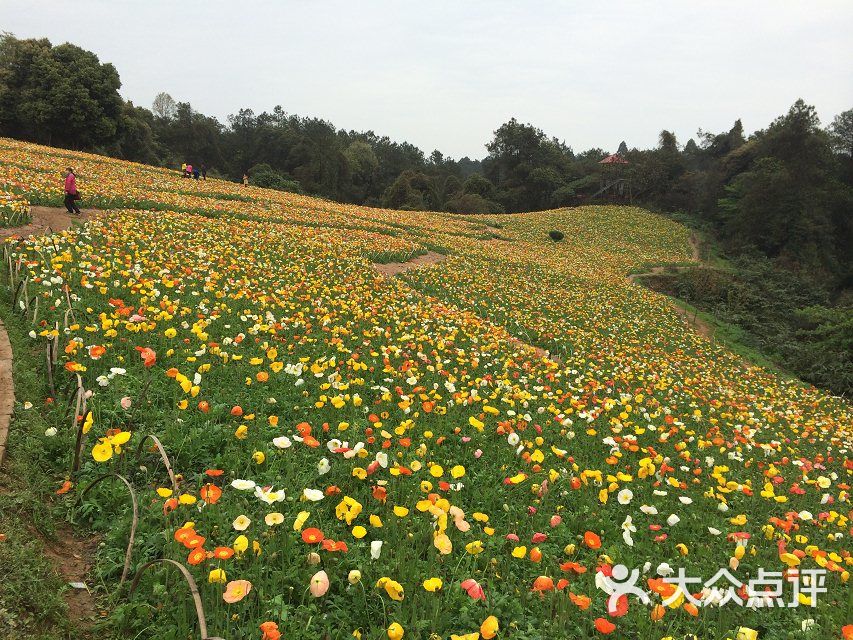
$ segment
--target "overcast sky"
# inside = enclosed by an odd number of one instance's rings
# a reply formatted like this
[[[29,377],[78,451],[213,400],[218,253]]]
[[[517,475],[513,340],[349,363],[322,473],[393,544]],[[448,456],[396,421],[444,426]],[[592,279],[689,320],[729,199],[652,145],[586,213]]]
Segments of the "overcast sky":
[[[54,44],[69,41],[93,51],[119,69],[124,97],[148,108],[159,90],[223,121],[242,106],[261,112],[280,104],[287,112],[326,118],[342,129],[368,130],[416,144],[428,154],[434,147],[453,157],[481,158],[494,130],[512,116],[534,124],[578,150],[597,146],[613,152],[623,138],[632,147],[654,146],[661,128],[674,130],[682,144],[700,128],[716,132],[726,130],[740,116],[748,133],[765,126],[800,97],[815,105],[824,124],[853,105],[853,10],[852,0],[795,2],[776,0],[625,2],[619,0],[572,2],[422,0],[418,2],[153,0],[0,0],[0,28],[19,37],[48,37]]]

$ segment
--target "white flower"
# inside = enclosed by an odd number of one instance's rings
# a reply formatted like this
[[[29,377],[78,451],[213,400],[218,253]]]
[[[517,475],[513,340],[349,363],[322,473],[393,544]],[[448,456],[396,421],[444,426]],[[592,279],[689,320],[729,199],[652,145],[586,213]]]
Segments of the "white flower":
[[[290,439],[286,436],[280,436],[273,439],[273,443],[277,448],[282,449],[286,449],[291,447],[292,443]]]
[[[238,490],[251,490],[256,487],[256,483],[251,480],[240,479],[236,479],[231,482],[232,487]]]
[[[664,562],[660,563],[656,569],[657,574],[664,577],[671,575],[675,572],[668,563]]]
[[[626,488],[620,491],[617,495],[617,501],[622,505],[626,505],[630,503],[634,496],[631,490]]]
[[[331,453],[337,449],[341,448],[342,444],[341,440],[336,438],[332,438],[327,443],[327,447]]]
[[[384,541],[372,541],[370,545],[370,552],[372,560],[376,560],[380,558],[383,542]]]
[[[640,505],[640,510],[644,513],[648,515],[656,515],[658,512],[657,508],[653,506],[647,505],[642,505],[641,507]]]
[[[686,496],[680,496],[679,499],[680,502],[685,505],[688,505],[693,503],[692,499]]]
[[[23,405],[24,410],[28,410],[32,408],[33,406],[32,402],[28,401],[25,401]]]
[[[708,527],[708,530],[712,535],[717,536],[721,534],[721,531],[713,527]]]
[[[513,432],[508,435],[507,440],[510,445],[511,446],[515,447],[520,441],[520,436],[515,432]]]
[[[308,501],[318,502],[324,498],[324,494],[321,490],[306,488],[303,491],[303,497]]]
[[[625,520],[622,524],[621,527],[623,531],[623,539],[628,546],[633,546],[634,542],[631,533],[636,532],[636,528],[632,522],[632,517],[628,515]]]
[[[680,523],[680,517],[675,514],[671,514],[667,519],[667,523],[670,527],[675,526],[679,521]]]
[[[275,491],[270,487],[261,488],[256,486],[255,489],[255,496],[263,502],[270,504],[283,501],[285,499],[285,495],[284,491]]]
[[[330,471],[331,466],[327,458],[323,457],[317,464],[318,473],[321,475],[324,475]]]
[[[57,428],[55,427],[49,427],[45,432],[45,436],[49,437],[53,437],[56,436],[57,432]]]
[[[388,467],[388,454],[383,451],[381,451],[376,453],[375,459],[384,470]]]
[[[240,515],[233,521],[232,525],[235,530],[240,531],[244,531],[251,525],[251,521],[248,517],[244,515]]]
[[[805,510],[800,512],[799,513],[798,515],[800,519],[808,521],[813,519],[813,514],[810,512]]]

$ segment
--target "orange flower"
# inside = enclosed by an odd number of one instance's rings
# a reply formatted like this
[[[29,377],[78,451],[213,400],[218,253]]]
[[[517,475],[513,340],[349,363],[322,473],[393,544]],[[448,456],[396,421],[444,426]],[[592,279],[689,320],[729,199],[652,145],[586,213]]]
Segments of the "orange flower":
[[[210,477],[218,477],[222,475],[223,475],[224,471],[223,470],[215,469],[209,469],[205,471],[205,474],[209,476]]]
[[[164,515],[166,515],[177,508],[178,504],[178,498],[172,497],[165,501],[163,507],[163,511]]]
[[[208,402],[204,400],[203,400],[198,403],[198,409],[204,413],[208,413],[210,409],[210,406]]]
[[[187,538],[183,543],[185,547],[192,549],[199,548],[203,546],[206,540],[206,538],[197,534],[193,531],[193,535]]]
[[[584,534],[584,543],[591,549],[596,550],[601,547],[601,541],[600,537],[596,534],[590,531],[586,531]]]
[[[207,554],[204,549],[199,547],[194,549],[190,552],[187,560],[190,565],[197,565],[201,563],[207,559]]]
[[[595,627],[598,632],[606,635],[611,633],[615,630],[616,626],[611,622],[604,618],[600,617],[595,620]]]
[[[209,504],[215,504],[220,498],[222,494],[222,490],[217,486],[211,483],[208,483],[202,487],[200,494],[203,500]]]
[[[318,529],[313,527],[309,527],[302,531],[302,538],[305,543],[312,544],[321,543],[324,541],[325,537],[322,531]]]
[[[532,589],[534,591],[542,592],[549,591],[554,589],[554,584],[553,579],[547,576],[540,576],[535,579]]]
[[[238,602],[244,598],[251,590],[252,586],[251,582],[244,580],[236,580],[229,582],[226,586],[226,590],[223,595],[223,599],[225,602],[230,604]]]
[[[230,415],[235,417],[239,417],[243,415],[243,410],[241,406],[240,405],[236,405],[232,407],[230,411]]]
[[[183,527],[175,531],[174,538],[176,541],[186,545],[186,541],[197,534],[192,527]]]
[[[272,621],[268,621],[260,624],[260,629],[263,633],[262,640],[280,640],[281,634],[276,623]]]
[[[55,492],[58,496],[66,493],[73,487],[73,483],[69,480],[65,480],[61,487]]]
[[[582,610],[586,610],[590,607],[591,603],[591,599],[589,597],[582,594],[578,595],[570,591],[569,596],[571,601]]]
[[[100,345],[94,345],[89,347],[88,352],[89,350],[89,356],[93,359],[97,359],[106,353],[106,348]]]
[[[136,349],[139,353],[145,367],[150,368],[156,361],[156,352],[149,347],[143,347],[137,346]]]
[[[234,555],[234,551],[231,547],[219,546],[214,549],[213,553],[213,557],[221,560],[225,560],[230,559]]]

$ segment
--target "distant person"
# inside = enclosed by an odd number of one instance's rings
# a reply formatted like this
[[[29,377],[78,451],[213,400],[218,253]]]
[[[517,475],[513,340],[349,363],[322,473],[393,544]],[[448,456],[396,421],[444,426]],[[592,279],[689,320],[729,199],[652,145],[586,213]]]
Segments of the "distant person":
[[[64,203],[69,214],[74,214],[79,215],[82,213],[76,203],[80,198],[76,183],[76,175],[72,167],[68,167],[65,174],[64,189],[65,198],[64,199]]]
[[[207,172],[207,168],[205,163],[202,163],[201,168],[201,173],[202,179],[206,181]]]
[[[198,166],[196,166],[193,170],[193,178],[196,180],[198,180],[200,175],[200,170]]]
[[[181,167],[181,171],[182,177],[184,177],[185,178],[187,174],[187,163],[182,163]]]
[[[192,165],[188,163],[186,167],[186,175],[187,179],[192,177],[193,169]]]
[[[243,184],[244,186],[248,186],[249,184],[249,177],[247,173],[244,173],[243,178]]]

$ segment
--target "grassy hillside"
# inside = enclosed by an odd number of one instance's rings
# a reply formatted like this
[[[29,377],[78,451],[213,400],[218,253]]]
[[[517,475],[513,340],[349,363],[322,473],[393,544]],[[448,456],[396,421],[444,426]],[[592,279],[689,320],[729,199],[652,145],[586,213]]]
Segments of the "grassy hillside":
[[[0,139],[0,184],[42,206],[62,203],[60,171],[69,164],[76,168],[84,206],[104,209],[70,232],[7,242],[3,282],[19,293],[14,311],[37,345],[56,344],[55,396],[38,409],[57,434],[27,433],[53,455],[51,473],[59,487],[73,461],[78,424],[83,435],[82,463],[65,498],[77,523],[104,532],[97,574],[112,590],[119,582],[132,515],[125,485],[113,479],[81,493],[103,473],[121,473],[138,494],[139,520],[129,576],[153,558],[183,562],[199,586],[210,636],[229,638],[401,638],[493,637],[527,639],[614,634],[618,638],[733,637],[741,625],[765,630],[767,638],[836,638],[850,617],[850,404],[752,365],[694,332],[663,297],[625,278],[644,265],[690,261],[688,229],[637,208],[593,207],[491,217],[368,209],[218,181],[187,181],[176,172]],[[101,637],[197,638],[198,624],[184,583],[174,567],[155,566],[144,574],[132,600],[124,587],[108,597]],[[723,604],[709,590],[695,603],[661,578],[680,568],[703,583],[724,567],[745,584],[759,572],[794,568],[826,570],[826,592],[796,606],[766,610]],[[609,614],[605,578],[618,563],[638,570],[650,604],[630,598]],[[448,259],[387,279],[370,264],[404,259],[432,250]],[[148,435],[158,437],[176,475],[171,479]],[[40,394],[51,395],[46,366]],[[560,243],[547,238],[553,228],[566,234]],[[783,598],[798,602],[789,581]]]

